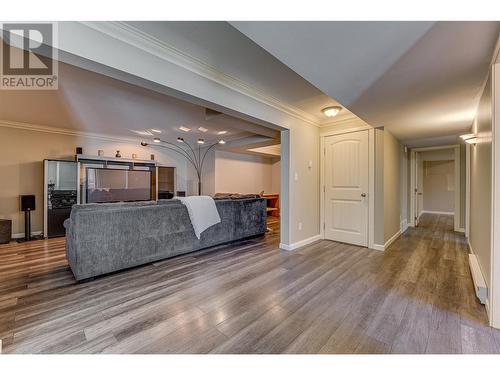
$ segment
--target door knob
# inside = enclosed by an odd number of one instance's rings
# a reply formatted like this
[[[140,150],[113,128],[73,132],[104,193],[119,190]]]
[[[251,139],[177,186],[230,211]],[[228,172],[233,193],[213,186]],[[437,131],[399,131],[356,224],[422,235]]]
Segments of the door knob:
[[[366,197],[366,193],[361,193],[361,197],[364,197],[362,198]]]

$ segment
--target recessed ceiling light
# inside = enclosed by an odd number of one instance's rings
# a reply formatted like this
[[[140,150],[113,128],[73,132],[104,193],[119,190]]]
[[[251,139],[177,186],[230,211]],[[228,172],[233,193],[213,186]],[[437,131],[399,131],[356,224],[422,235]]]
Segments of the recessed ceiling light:
[[[160,143],[162,141],[158,138],[154,138],[153,141],[153,142],[157,143]]]
[[[200,144],[204,144],[205,143],[204,139],[201,139],[201,138],[197,140],[197,143]]]
[[[336,116],[340,111],[342,108],[339,106],[332,106],[324,108],[321,110],[326,117],[332,118]]]
[[[139,135],[144,136],[152,136],[153,134],[152,132],[143,130],[130,130],[133,132]]]
[[[159,134],[163,133],[162,132],[162,131],[158,129],[151,129],[151,132]]]
[[[177,140],[178,142],[183,143],[184,141],[184,139],[182,137],[178,137]]]
[[[220,131],[216,134],[220,135],[223,135],[227,133],[227,131],[223,130],[225,131]]]
[[[209,130],[203,127],[199,127],[198,130],[202,132],[206,132]]]
[[[192,129],[182,126],[178,128],[181,129],[179,130],[186,132],[188,132]]]

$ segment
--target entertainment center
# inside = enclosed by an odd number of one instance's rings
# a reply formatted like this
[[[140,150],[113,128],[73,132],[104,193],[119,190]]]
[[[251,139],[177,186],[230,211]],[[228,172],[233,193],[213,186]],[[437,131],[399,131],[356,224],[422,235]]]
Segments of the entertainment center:
[[[119,157],[108,157],[77,154],[74,160],[44,160],[44,224],[43,233],[45,238],[63,236],[65,235],[64,222],[69,216],[71,212],[71,207],[76,204],[145,201],[152,201],[171,198],[176,195],[175,167],[159,166],[155,160],[128,159]]]

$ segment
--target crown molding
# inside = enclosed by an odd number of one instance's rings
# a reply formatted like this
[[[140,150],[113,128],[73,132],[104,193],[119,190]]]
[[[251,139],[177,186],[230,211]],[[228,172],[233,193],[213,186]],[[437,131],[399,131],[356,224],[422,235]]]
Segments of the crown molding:
[[[117,21],[111,22],[82,21],[80,23],[94,30],[102,33],[126,43],[144,51],[154,55],[164,60],[181,67],[246,96],[250,98],[317,127],[328,126],[317,121],[316,117],[298,108],[285,103],[232,76],[227,74],[184,52],[126,23]]]
[[[95,139],[107,141],[114,141],[132,143],[138,143],[138,139],[131,137],[124,137],[88,132],[79,131],[71,129],[54,127],[50,126],[35,124],[4,120],[0,120],[0,127],[9,128],[32,131],[47,133],[82,137]]]

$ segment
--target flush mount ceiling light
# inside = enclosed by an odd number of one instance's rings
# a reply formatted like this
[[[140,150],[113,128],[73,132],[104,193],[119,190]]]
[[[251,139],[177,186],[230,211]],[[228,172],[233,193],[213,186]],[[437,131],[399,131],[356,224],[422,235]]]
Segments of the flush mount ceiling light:
[[[151,132],[159,134],[163,133],[162,132],[162,131],[158,129],[151,129]]]
[[[205,133],[206,131],[207,133],[208,129],[203,127],[199,127],[198,130]]]
[[[227,143],[222,139],[218,141],[218,143],[223,145],[223,144]]]
[[[220,131],[216,133],[219,135],[223,135],[227,133],[227,131],[223,130],[225,131]]]
[[[204,139],[200,138],[197,140],[198,145],[199,144],[204,144],[205,143]]]
[[[188,132],[192,129],[182,126],[181,127],[180,125],[179,130],[186,132]]]
[[[161,142],[160,138],[154,138],[153,141],[155,143],[160,143]]]
[[[332,118],[336,116],[340,111],[342,108],[339,106],[332,106],[324,108],[321,110],[326,117]]]
[[[184,141],[185,140],[181,137],[178,137],[177,140],[177,142],[183,143]]]

